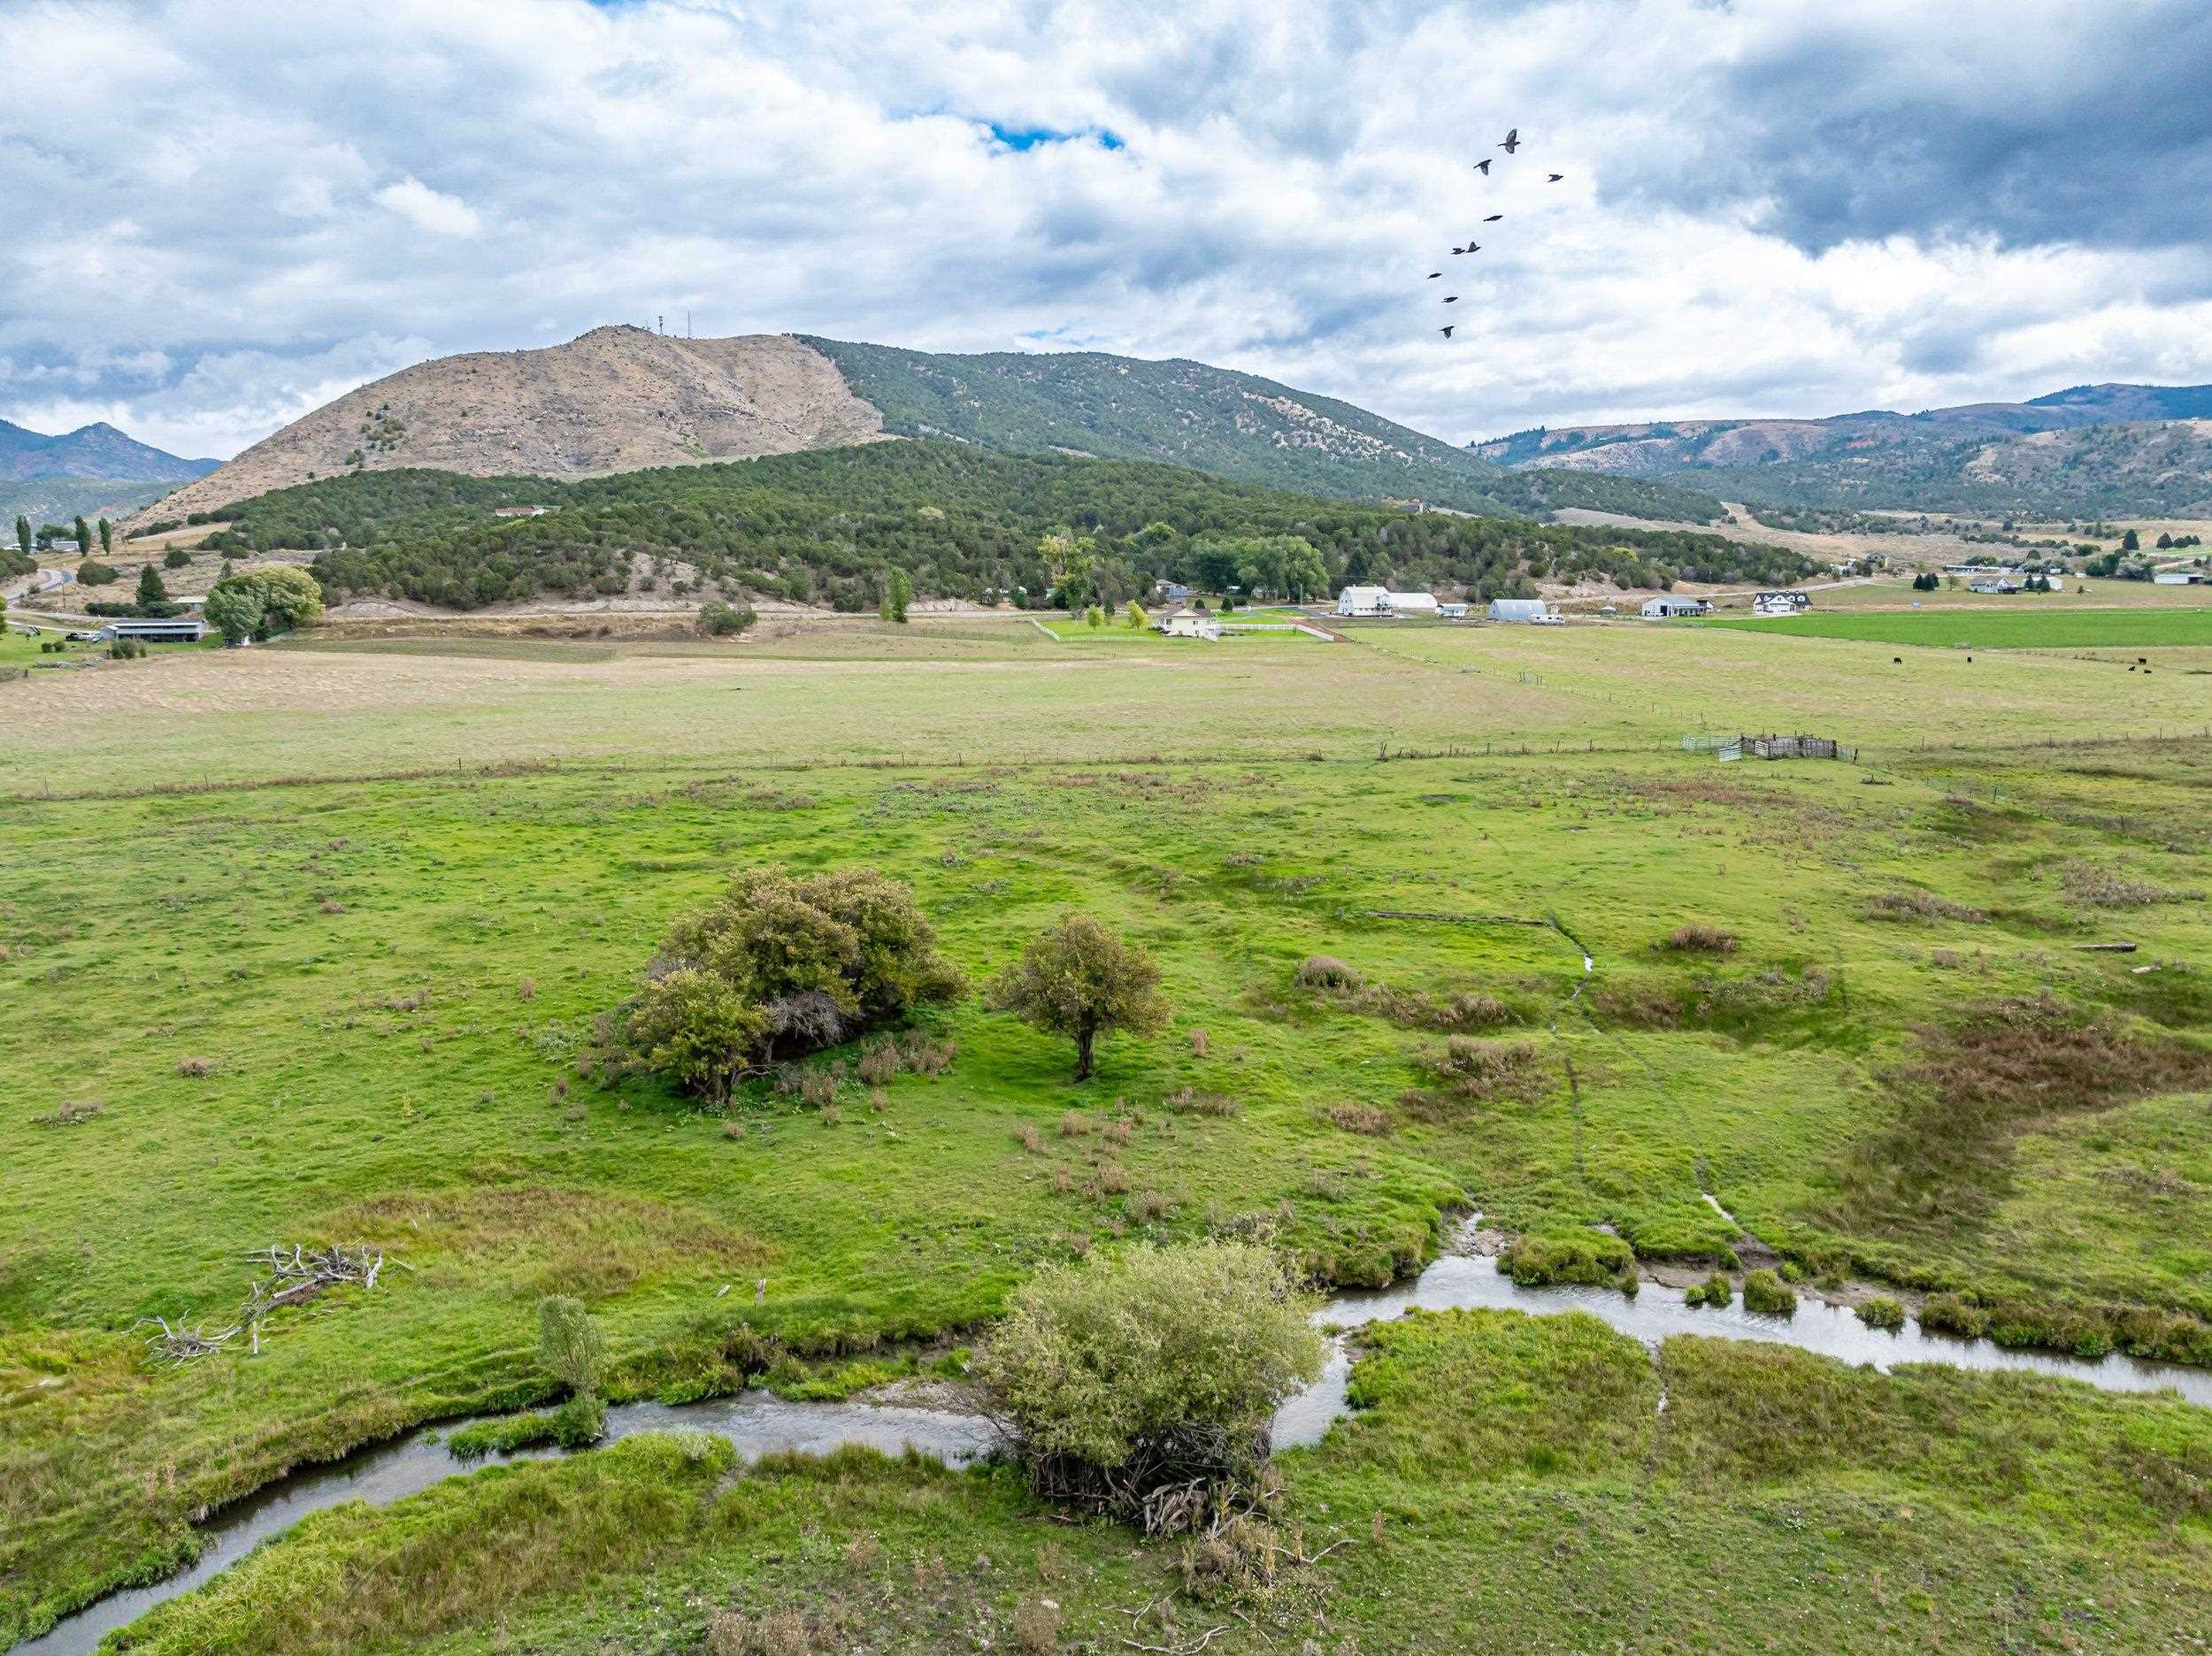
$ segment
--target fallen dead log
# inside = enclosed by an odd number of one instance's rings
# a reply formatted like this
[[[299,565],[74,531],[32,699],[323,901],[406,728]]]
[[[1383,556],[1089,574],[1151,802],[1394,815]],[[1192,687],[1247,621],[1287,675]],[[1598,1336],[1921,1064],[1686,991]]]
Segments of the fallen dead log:
[[[2077,948],[2083,952],[2134,953],[2139,946],[2133,942],[2104,942],[2077,945]]]

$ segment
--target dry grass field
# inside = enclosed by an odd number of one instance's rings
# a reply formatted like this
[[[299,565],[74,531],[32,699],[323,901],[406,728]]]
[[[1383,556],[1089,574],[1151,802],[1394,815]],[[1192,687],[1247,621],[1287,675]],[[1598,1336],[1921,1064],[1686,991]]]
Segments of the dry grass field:
[[[1811,729],[1880,751],[1935,743],[1979,746],[2193,731],[2208,717],[2202,681],[2180,670],[2143,677],[2096,659],[1902,651],[1882,645],[1625,622],[1546,629],[1406,625],[1363,629],[1347,644],[1270,634],[1207,642],[1133,639],[1118,630],[1053,640],[1024,619],[970,617],[898,628],[872,622],[777,623],[737,644],[530,639],[301,641],[243,651],[157,651],[150,659],[0,687],[12,736],[0,758],[0,793],[83,792],[288,775],[327,776],[544,761],[787,765],[913,758],[992,763],[1118,757],[1350,758],[1396,748],[1673,746],[1688,732]]]

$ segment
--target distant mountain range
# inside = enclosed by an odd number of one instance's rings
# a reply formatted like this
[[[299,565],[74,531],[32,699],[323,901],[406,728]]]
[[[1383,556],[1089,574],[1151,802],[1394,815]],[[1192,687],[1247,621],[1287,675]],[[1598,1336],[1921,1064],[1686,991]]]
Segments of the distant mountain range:
[[[1683,420],[1526,431],[1468,446],[1477,456],[1508,468],[1571,469],[1609,477],[1654,479],[1755,502],[1849,509],[1903,509],[2074,516],[2191,516],[2212,513],[2212,387],[2161,387],[2111,383],[2076,387],[2023,402],[1982,402],[1904,414],[1876,410],[1816,419]]]
[[[118,518],[153,502],[176,483],[202,477],[218,467],[214,459],[185,459],[134,440],[111,426],[99,422],[61,435],[46,435],[0,419],[0,531],[19,514],[36,524],[70,521],[76,516]]]
[[[214,472],[219,463],[211,459],[188,460],[135,441],[106,423],[95,423],[61,435],[45,435],[0,419],[0,482],[24,482],[44,479],[71,478],[141,482],[183,482]]]
[[[296,421],[159,502],[149,520],[215,510],[267,492],[350,472],[420,468],[480,476],[575,476],[801,451],[907,437],[942,436],[990,449],[1169,462],[1232,479],[1369,502],[1409,498],[1469,512],[1540,517],[1570,505],[1678,521],[1710,522],[1722,511],[1714,496],[1656,479],[1567,470],[1509,470],[1356,407],[1253,376],[1187,361],[1156,362],[1092,353],[944,355],[786,334],[691,340],[611,326],[562,345],[526,351],[471,353],[427,361],[352,392]]]

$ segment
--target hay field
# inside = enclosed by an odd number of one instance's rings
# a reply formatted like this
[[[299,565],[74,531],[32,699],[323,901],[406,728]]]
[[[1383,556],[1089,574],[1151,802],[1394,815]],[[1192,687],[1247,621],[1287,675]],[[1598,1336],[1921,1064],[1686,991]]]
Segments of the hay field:
[[[286,776],[341,776],[524,763],[800,766],[836,762],[1043,763],[1070,755],[1346,759],[1390,750],[1518,746],[1665,748],[1692,732],[1751,727],[1816,729],[1869,748],[2041,741],[2058,732],[2081,740],[2198,728],[2206,716],[2198,683],[2178,673],[2133,677],[2105,662],[2001,656],[1969,663],[1916,651],[1899,667],[1885,644],[1784,637],[1768,630],[1592,623],[1559,629],[1410,625],[1363,629],[1347,644],[1294,635],[1248,635],[1211,643],[1075,631],[1056,641],[1023,622],[973,621],[923,627],[788,624],[737,645],[532,640],[431,640],[156,652],[150,660],[0,686],[12,740],[0,753],[0,794],[62,793]]]

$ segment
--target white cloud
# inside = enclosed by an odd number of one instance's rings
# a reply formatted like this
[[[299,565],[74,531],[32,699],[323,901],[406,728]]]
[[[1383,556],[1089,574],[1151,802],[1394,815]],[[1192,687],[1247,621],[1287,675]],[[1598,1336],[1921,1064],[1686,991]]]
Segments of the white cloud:
[[[2139,29],[2202,7],[2149,0],[2087,31],[2012,26],[2022,0],[1811,9],[1783,0],[1508,0],[1449,4],[1264,0],[1002,0],[585,4],[583,0],[18,0],[0,11],[0,61],[36,62],[52,83],[101,86],[103,120],[55,123],[36,99],[0,105],[0,212],[36,232],[0,271],[0,415],[28,424],[96,417],[182,452],[227,454],[336,391],[426,354],[539,344],[601,323],[694,312],[701,334],[790,330],[951,350],[1073,346],[1214,361],[1340,396],[1448,437],[1663,413],[1810,412],[2032,394],[2087,379],[2212,380],[2212,231],[2141,210],[2157,185],[2196,179],[2202,126],[2157,112],[2194,106],[2154,92],[2175,71],[2117,51]],[[2046,151],[2052,126],[1937,66],[2001,42],[2008,73],[2047,103],[2124,72],[2147,77],[2099,158],[2139,171],[2103,219],[2087,194],[2063,235],[2006,183]],[[1905,100],[1940,142],[1853,148]],[[1470,168],[1510,125],[1531,146],[1481,180]],[[1018,150],[991,138],[993,126],[1073,134]],[[1446,285],[1462,327],[1448,348],[1433,333]],[[1481,255],[1452,260],[1445,247],[1480,230]]]
[[[411,176],[376,191],[375,200],[423,230],[447,235],[474,235],[483,227],[480,215],[464,201],[434,189]]]

